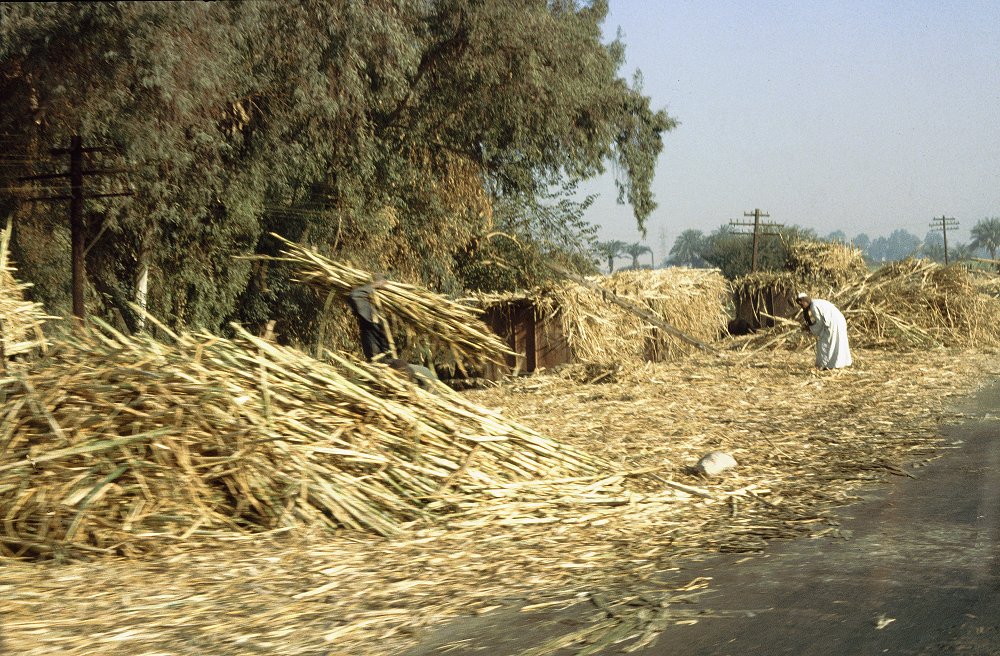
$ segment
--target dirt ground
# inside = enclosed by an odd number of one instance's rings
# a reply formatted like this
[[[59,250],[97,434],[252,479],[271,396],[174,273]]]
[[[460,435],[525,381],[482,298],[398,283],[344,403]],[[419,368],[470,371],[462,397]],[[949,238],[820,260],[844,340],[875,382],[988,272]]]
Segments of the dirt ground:
[[[471,393],[469,397],[539,431],[601,456],[613,465],[607,477],[545,492],[526,486],[502,490],[504,496],[434,525],[415,526],[402,539],[388,540],[362,534],[280,533],[164,544],[164,554],[138,560],[110,559],[0,563],[0,633],[4,654],[399,654],[428,641],[434,629],[459,616],[483,615],[528,599],[538,620],[582,600],[609,606],[655,640],[661,630],[703,625],[728,584],[715,572],[709,582],[695,567],[722,552],[752,559],[731,569],[743,572],[773,539],[845,535],[834,510],[856,500],[870,485],[910,473],[909,464],[927,461],[948,443],[939,426],[962,416],[955,404],[1000,372],[995,354],[941,350],[918,354],[862,352],[851,371],[815,372],[808,352],[779,352],[752,359],[706,357],[618,372],[571,371],[523,379],[509,385]],[[707,482],[689,474],[698,455],[717,448],[732,452],[741,465],[728,476]],[[598,621],[596,630],[634,631],[634,627]]]
[[[960,406],[962,416],[942,430],[945,441],[938,456],[909,463],[911,475],[865,491],[863,500],[836,513],[842,527],[835,536],[770,544],[764,552],[751,556],[718,556],[672,576],[711,578],[712,590],[699,599],[686,619],[665,630],[654,644],[635,653],[651,656],[732,656],[880,654],[907,655],[956,654],[992,656],[1000,652],[1000,484],[1000,384],[994,384]],[[425,637],[422,645],[408,652],[406,656],[481,654],[504,655],[521,653],[591,621],[594,605],[585,603],[547,614],[519,612],[517,605],[484,617],[458,620]],[[619,654],[629,641],[592,653]]]

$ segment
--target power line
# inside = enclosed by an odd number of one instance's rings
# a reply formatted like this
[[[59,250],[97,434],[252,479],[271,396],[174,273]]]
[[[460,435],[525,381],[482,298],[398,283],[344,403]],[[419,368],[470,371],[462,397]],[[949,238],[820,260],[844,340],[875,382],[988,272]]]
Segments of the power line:
[[[133,192],[101,193],[84,193],[84,177],[97,176],[130,172],[125,169],[92,168],[84,169],[84,154],[106,152],[109,148],[99,147],[84,147],[80,136],[74,135],[71,139],[69,148],[50,149],[52,155],[69,155],[69,170],[65,173],[54,173],[25,176],[17,179],[22,182],[69,179],[69,195],[44,196],[26,199],[30,201],[70,201],[70,220],[72,272],[71,281],[73,313],[81,322],[85,315],[85,285],[86,275],[85,260],[87,249],[85,242],[87,228],[83,210],[84,198],[96,198],[130,196]]]

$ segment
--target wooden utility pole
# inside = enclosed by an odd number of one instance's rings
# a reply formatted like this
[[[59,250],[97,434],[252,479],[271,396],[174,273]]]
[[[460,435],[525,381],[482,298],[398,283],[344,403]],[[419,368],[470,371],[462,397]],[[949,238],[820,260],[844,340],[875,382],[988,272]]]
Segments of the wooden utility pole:
[[[776,228],[783,227],[783,224],[778,224],[771,222],[762,222],[761,217],[770,218],[768,214],[757,208],[752,212],[744,212],[745,217],[754,217],[754,223],[730,221],[730,225],[735,226],[752,226],[752,254],[751,271],[756,273],[758,266],[759,241],[762,236],[778,236],[779,232],[766,230],[766,228]],[[739,234],[751,234],[749,233],[736,233]]]
[[[83,170],[82,166],[83,156],[82,138],[76,135],[71,138],[69,151],[70,161],[70,176],[71,194],[70,217],[71,246],[72,296],[72,307],[73,315],[82,322],[85,315],[85,289],[86,271],[84,253],[85,249],[86,227],[83,212]]]
[[[930,227],[942,230],[944,245],[944,255],[945,265],[947,266],[949,262],[948,251],[947,232],[958,228],[959,223],[955,218],[942,215],[942,217],[934,217],[929,225]]]
[[[32,201],[53,200],[70,200],[71,264],[72,313],[81,323],[85,316],[85,301],[86,273],[85,256],[89,248],[86,244],[87,225],[84,213],[84,177],[89,176],[129,172],[124,169],[103,169],[83,170],[84,153],[105,152],[107,148],[97,147],[84,147],[80,135],[71,136],[69,149],[51,149],[51,155],[69,155],[69,169],[67,173],[47,174],[18,178],[22,181],[33,181],[51,179],[70,178],[70,195],[47,196],[27,199]],[[94,198],[131,196],[132,192],[90,194],[86,197]]]

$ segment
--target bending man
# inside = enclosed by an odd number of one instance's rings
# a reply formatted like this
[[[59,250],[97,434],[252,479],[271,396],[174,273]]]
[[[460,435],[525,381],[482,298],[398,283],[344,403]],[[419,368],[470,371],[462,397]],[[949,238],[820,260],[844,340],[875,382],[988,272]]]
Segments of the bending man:
[[[803,312],[805,320],[804,328],[817,337],[816,350],[816,367],[820,369],[833,369],[851,366],[852,360],[848,341],[846,320],[841,312],[830,302],[820,299],[813,299],[804,293],[800,293],[796,300]]]

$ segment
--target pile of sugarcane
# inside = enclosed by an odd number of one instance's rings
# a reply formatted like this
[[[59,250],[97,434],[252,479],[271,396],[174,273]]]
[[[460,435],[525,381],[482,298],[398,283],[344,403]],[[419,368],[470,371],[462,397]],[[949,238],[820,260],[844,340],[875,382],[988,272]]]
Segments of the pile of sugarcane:
[[[622,301],[651,315],[694,339],[707,343],[715,342],[725,329],[728,318],[725,305],[730,291],[728,283],[718,270],[674,268],[652,270],[621,271],[609,276],[595,276],[585,280],[597,287],[589,287],[572,280],[565,280],[546,288],[532,290],[522,295],[482,295],[478,302],[487,307],[527,299],[534,305],[538,316],[551,318],[558,323],[561,333],[577,362],[597,364],[639,364],[649,361],[668,361],[694,352],[696,347],[658,328],[637,313],[608,300],[599,290],[606,290]]]
[[[425,351],[437,356],[450,355],[457,369],[477,368],[486,361],[503,364],[509,349],[481,320],[481,311],[415,285],[387,279],[373,294],[373,304],[390,323],[390,339],[404,337],[408,346],[421,345]],[[296,271],[298,281],[312,286],[329,297],[334,294],[348,295],[352,289],[374,281],[372,274],[329,259],[315,251],[289,241],[278,235],[272,235],[283,243],[284,247],[278,260],[290,263]]]
[[[864,276],[868,271],[862,252],[856,247],[837,242],[823,242],[799,239],[786,244],[786,269],[794,274],[798,280],[811,282],[814,286],[819,285],[835,287]]]
[[[403,526],[449,513],[452,494],[465,501],[509,481],[594,473],[602,463],[469,402],[442,386],[433,390],[420,389],[385,365],[364,363],[331,353],[324,362],[238,330],[233,341],[211,334],[173,334],[170,344],[143,337],[127,337],[103,325],[59,343],[46,357],[0,380],[4,408],[0,424],[0,552],[45,555],[77,549],[129,553],[158,550],[206,535],[256,532],[304,524],[396,535]]]
[[[851,328],[864,345],[885,347],[972,346],[993,346],[1000,343],[1000,301],[979,292],[967,270],[958,264],[946,267],[931,261],[910,259],[886,265],[871,275],[840,290],[834,295],[835,301],[842,308]]]
[[[31,286],[20,282],[14,277],[15,270],[9,259],[9,244],[11,236],[11,227],[0,231],[0,362],[6,365],[6,358],[36,351],[44,351],[47,346],[47,341],[42,329],[43,323],[49,318],[41,305],[24,299],[24,291]]]
[[[1000,302],[995,298],[981,292],[967,270],[960,265],[944,266],[928,260],[909,259],[886,265],[870,274],[839,286],[822,295],[841,310],[848,322],[848,331],[852,344],[901,350],[943,346],[1000,346]],[[764,342],[769,346],[782,336],[788,344],[800,345],[810,341],[800,339],[799,328],[793,321],[784,321],[775,333],[763,335],[749,343]],[[804,292],[812,291],[802,283]]]

